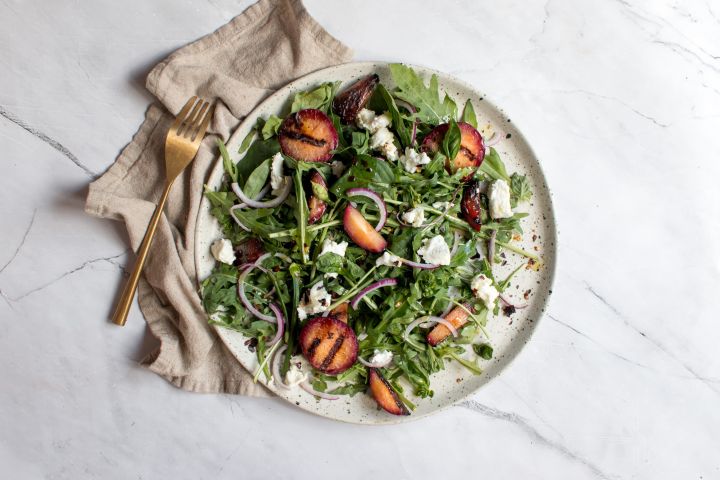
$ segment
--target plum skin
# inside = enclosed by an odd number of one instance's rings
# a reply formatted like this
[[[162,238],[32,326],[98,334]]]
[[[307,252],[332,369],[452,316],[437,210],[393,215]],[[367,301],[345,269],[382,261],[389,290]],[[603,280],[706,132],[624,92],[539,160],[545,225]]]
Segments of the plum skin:
[[[358,350],[358,344],[356,336],[352,328],[331,314],[326,317],[315,317],[307,321],[300,332],[299,341],[303,355],[314,368],[328,375],[335,375],[343,372],[350,368],[357,360]],[[322,359],[315,354],[319,351],[326,351]]]
[[[446,170],[451,173],[465,167],[479,167],[484,159],[485,151],[484,143],[481,134],[470,124],[463,122],[458,122],[457,124],[461,132],[461,145],[460,150],[454,159],[446,159]],[[424,139],[421,146],[422,150],[429,154],[433,154],[440,150],[440,146],[450,125],[446,123],[436,126]],[[466,181],[472,178],[472,174],[463,179]]]
[[[314,109],[304,109],[287,116],[282,123],[278,132],[278,138],[282,153],[297,160],[311,162],[326,162],[331,159],[339,141],[338,134],[330,118],[320,110]]]
[[[308,219],[308,224],[313,224],[320,220],[326,210],[327,206],[325,202],[317,197],[313,194],[308,201],[308,208],[309,212]],[[310,178],[310,182],[320,185],[327,188],[325,180],[320,172],[314,171]]]
[[[341,93],[337,95],[333,101],[333,112],[337,114],[345,124],[353,122],[358,114],[367,104],[375,88],[379,82],[379,76],[376,74],[372,74],[357,81],[347,88]]]

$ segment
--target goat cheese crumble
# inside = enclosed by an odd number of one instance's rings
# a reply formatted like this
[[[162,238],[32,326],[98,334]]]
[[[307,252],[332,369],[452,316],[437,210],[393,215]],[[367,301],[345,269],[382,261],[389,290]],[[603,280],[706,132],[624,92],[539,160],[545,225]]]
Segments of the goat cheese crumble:
[[[217,261],[228,264],[232,265],[236,258],[232,244],[228,239],[223,238],[215,241],[211,246],[211,252],[213,256]]]
[[[284,175],[283,176],[284,170],[284,160],[282,154],[279,152],[272,157],[271,169],[270,174],[270,182],[273,193],[277,192],[279,190],[285,185],[286,179]]]
[[[326,239],[324,240],[320,256],[326,253],[334,253],[342,257],[344,257],[348,246],[348,242],[344,241],[338,243],[330,239]]]
[[[510,189],[508,184],[504,179],[499,179],[490,184],[489,195],[489,203],[490,215],[493,219],[506,218],[511,217],[513,214],[510,201]]]
[[[424,213],[424,209],[420,206],[409,210],[402,214],[402,220],[413,226],[417,228],[422,226],[425,218]]]
[[[437,235],[429,239],[424,239],[421,247],[417,250],[417,254],[421,256],[426,263],[441,265],[449,265],[451,260],[450,250],[449,247],[441,235]]]
[[[418,152],[412,148],[406,146],[405,154],[399,157],[399,161],[406,171],[411,173],[416,172],[418,167],[430,163],[431,159],[425,152]]]
[[[297,308],[299,320],[305,320],[310,315],[324,312],[331,303],[332,298],[325,288],[322,282],[319,282],[312,286],[306,297]]]
[[[376,266],[387,266],[396,267],[401,266],[402,262],[399,256],[393,254],[387,251],[385,251],[381,257],[376,260]]]
[[[495,302],[499,295],[499,293],[492,283],[492,280],[482,274],[478,274],[471,282],[471,289],[476,297],[482,300],[488,308],[493,308]]]
[[[370,363],[375,364],[384,365],[382,364],[387,364],[392,361],[393,357],[392,351],[375,349],[373,355],[370,360]]]

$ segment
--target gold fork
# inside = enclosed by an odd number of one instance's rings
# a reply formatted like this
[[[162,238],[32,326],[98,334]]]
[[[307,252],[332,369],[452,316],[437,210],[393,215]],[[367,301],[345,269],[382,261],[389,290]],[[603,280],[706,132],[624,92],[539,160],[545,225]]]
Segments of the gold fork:
[[[194,96],[183,107],[167,134],[165,146],[165,156],[166,178],[165,187],[150,222],[142,243],[138,251],[136,263],[113,315],[113,323],[122,326],[126,323],[128,313],[134,297],[143,267],[166,201],[173,183],[182,171],[189,165],[196,155],[214,112],[209,103]]]

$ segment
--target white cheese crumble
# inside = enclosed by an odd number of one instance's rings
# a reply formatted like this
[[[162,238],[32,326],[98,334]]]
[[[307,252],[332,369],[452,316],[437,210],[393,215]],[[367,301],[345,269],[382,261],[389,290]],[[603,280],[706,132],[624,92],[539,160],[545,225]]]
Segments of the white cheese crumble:
[[[389,252],[385,251],[381,257],[376,260],[376,266],[386,266],[397,267],[402,264],[400,257]]]
[[[338,277],[338,273],[336,272],[328,272],[324,274],[324,278],[333,279],[337,278]]]
[[[379,149],[382,154],[390,161],[398,161],[398,149],[394,143],[384,143]]]
[[[373,355],[370,360],[370,363],[375,364],[382,364],[380,365],[386,364],[392,361],[393,357],[392,351],[375,349]]]
[[[402,214],[402,220],[413,226],[417,228],[422,226],[425,218],[423,206],[419,206],[409,210]]]
[[[284,174],[284,160],[282,154],[278,151],[272,158],[270,177],[271,188],[274,193],[281,189],[284,185],[286,181]]]
[[[493,308],[496,300],[499,295],[499,293],[492,283],[492,280],[482,274],[478,274],[471,282],[471,288],[475,296],[483,301],[488,308]]]
[[[394,135],[391,131],[384,127],[376,131],[371,137],[369,144],[370,148],[374,150],[378,150],[382,146],[389,143],[392,143],[394,139]]]
[[[510,202],[510,189],[508,183],[502,179],[498,179],[491,184],[489,192],[489,202],[490,216],[495,219],[502,218],[507,218],[513,215]]]
[[[449,210],[454,205],[450,202],[444,201],[441,201],[437,202],[433,202],[432,207],[438,210],[443,210],[441,211]]]
[[[404,155],[400,156],[399,161],[406,171],[412,173],[417,171],[418,166],[426,165],[431,161],[430,157],[424,152],[417,152],[414,148],[406,147]]]
[[[450,250],[449,247],[441,235],[437,235],[429,239],[424,239],[421,247],[417,250],[417,254],[421,256],[426,263],[441,265],[449,265],[451,260]]]
[[[348,246],[348,242],[343,241],[338,243],[330,239],[326,239],[324,240],[320,256],[326,253],[334,253],[342,257],[344,257]]]
[[[285,382],[288,387],[293,388],[297,386],[301,383],[307,380],[308,376],[298,367],[296,363],[291,363],[285,377]]]
[[[331,303],[331,297],[321,281],[312,286],[310,290],[307,294],[307,297],[297,308],[299,320],[305,320],[308,315],[324,312]]]
[[[333,176],[340,177],[343,173],[345,171],[346,167],[344,163],[338,160],[333,160],[330,165],[332,172]]]
[[[356,125],[361,128],[368,130],[372,135],[382,128],[386,128],[390,127],[392,123],[392,119],[389,113],[385,112],[378,116],[371,110],[363,108],[358,114],[356,118]]]
[[[228,239],[223,238],[215,241],[211,246],[211,252],[215,259],[220,262],[232,265],[236,258],[232,244]]]

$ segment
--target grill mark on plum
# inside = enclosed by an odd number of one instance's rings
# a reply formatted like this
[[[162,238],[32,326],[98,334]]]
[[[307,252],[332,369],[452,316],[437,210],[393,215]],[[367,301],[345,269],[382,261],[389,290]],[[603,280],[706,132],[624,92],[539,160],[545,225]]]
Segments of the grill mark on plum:
[[[341,347],[346,337],[342,333],[335,341],[327,356],[322,362],[319,370],[324,371],[330,364]]]
[[[311,136],[298,132],[287,130],[282,133],[286,136],[292,139],[318,147],[325,146],[327,142],[323,139],[317,139]]]
[[[315,338],[314,337],[309,348],[308,349],[308,358],[313,358],[314,356],[315,351],[321,342],[320,338]]]
[[[387,389],[397,406],[400,411],[405,415],[407,415],[407,409],[400,399],[396,392],[390,385],[388,381],[381,375],[377,374],[378,378],[384,385]]]
[[[466,147],[462,146],[460,148],[460,152],[465,154],[470,160],[474,162],[476,158],[476,155]]]

